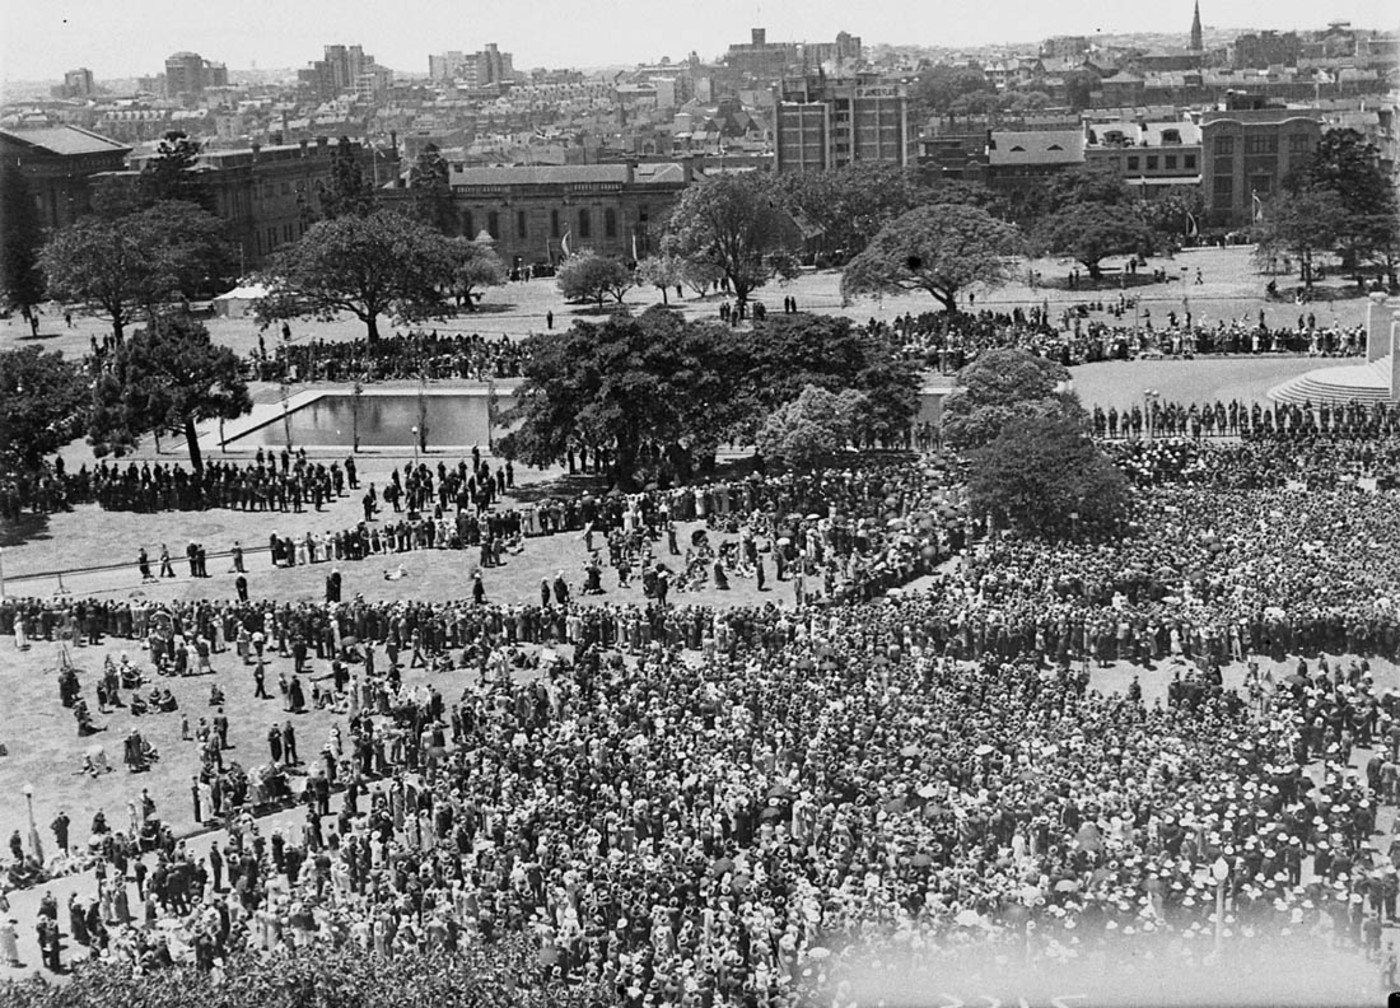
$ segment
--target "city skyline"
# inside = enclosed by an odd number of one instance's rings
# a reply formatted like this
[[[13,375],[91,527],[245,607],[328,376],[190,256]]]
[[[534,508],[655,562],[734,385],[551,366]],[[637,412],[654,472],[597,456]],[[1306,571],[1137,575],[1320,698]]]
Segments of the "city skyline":
[[[449,49],[475,49],[489,41],[516,55],[516,68],[630,65],[667,56],[677,61],[693,50],[705,61],[722,55],[729,44],[746,41],[751,27],[765,27],[771,41],[806,41],[831,38],[844,29],[867,43],[953,47],[1032,43],[1051,35],[1187,34],[1192,2],[1150,7],[1074,3],[1051,6],[1026,0],[988,0],[971,11],[960,7],[956,24],[944,23],[946,7],[885,4],[853,7],[830,0],[759,2],[752,0],[717,0],[706,7],[706,18],[686,20],[684,36],[640,0],[604,0],[583,20],[577,4],[556,0],[538,0],[524,20],[514,5],[492,4],[465,17],[443,2],[419,3],[411,15],[386,25],[381,7],[363,0],[287,4],[258,0],[191,13],[189,4],[166,0],[137,0],[120,6],[99,0],[72,0],[42,7],[0,0],[0,77],[9,81],[60,80],[71,67],[88,67],[98,80],[158,74],[171,53],[190,50],[235,69],[296,69],[319,57],[327,43],[364,44],[383,65],[402,73],[426,75],[429,54]],[[1240,0],[1206,0],[1201,16],[1208,29],[1311,29],[1342,19],[1360,28],[1393,30],[1400,26],[1391,0],[1346,0],[1322,10],[1302,0],[1282,0],[1263,7]]]

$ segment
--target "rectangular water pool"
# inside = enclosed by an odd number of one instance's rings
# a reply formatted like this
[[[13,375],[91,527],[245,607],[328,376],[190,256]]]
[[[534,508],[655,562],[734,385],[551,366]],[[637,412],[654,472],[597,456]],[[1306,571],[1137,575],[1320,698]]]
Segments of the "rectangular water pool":
[[[285,420],[280,416],[228,441],[232,447],[286,446],[289,426],[292,446],[353,446],[356,414],[358,408],[359,444],[364,447],[412,446],[417,440],[412,428],[419,426],[426,427],[425,443],[429,446],[479,446],[485,451],[491,440],[487,396],[434,391],[421,397],[414,393],[368,393],[358,397],[348,393],[327,393],[288,412]],[[500,396],[497,405],[497,416],[513,405],[512,397]]]

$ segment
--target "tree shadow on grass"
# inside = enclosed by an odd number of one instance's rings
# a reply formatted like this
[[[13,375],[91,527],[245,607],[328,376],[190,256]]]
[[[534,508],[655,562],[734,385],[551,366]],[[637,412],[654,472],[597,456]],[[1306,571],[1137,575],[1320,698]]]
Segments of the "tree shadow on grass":
[[[52,538],[49,529],[49,514],[22,513],[17,520],[4,519],[0,520],[0,548],[18,546],[33,540],[48,540]]]

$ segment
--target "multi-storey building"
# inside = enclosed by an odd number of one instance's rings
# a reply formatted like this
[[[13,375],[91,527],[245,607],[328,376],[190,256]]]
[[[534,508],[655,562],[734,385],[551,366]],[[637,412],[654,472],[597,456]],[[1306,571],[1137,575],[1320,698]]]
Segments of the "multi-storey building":
[[[823,68],[838,69],[853,69],[863,60],[862,40],[845,32],[838,33],[834,42],[824,43],[767,42],[766,29],[754,27],[751,31],[751,42],[747,44],[734,44],[729,47],[725,62],[728,69],[739,76],[756,78],[760,80],[774,80],[791,73],[814,72]]]
[[[40,221],[44,227],[60,229],[90,210],[91,178],[100,173],[122,170],[131,148],[93,132],[66,125],[37,128],[0,129],[0,157],[17,166],[26,178],[38,205]]]
[[[458,234],[490,240],[508,267],[558,262],[563,256],[586,249],[630,260],[650,254],[681,192],[693,180],[689,166],[678,163],[663,163],[510,167],[452,167],[450,180],[458,213]],[[413,194],[401,188],[382,195],[391,200],[410,200]]]
[[[1111,121],[1086,125],[1085,163],[1110,165],[1146,200],[1181,187],[1195,189],[1201,182],[1201,129],[1193,122]]]
[[[76,68],[65,73],[63,84],[50,90],[53,97],[63,99],[80,98],[92,96],[95,92],[94,76],[89,68]]]
[[[1306,160],[1321,139],[1321,117],[1317,112],[1279,108],[1263,108],[1207,112],[1201,119],[1204,195],[1209,222],[1214,227],[1233,228],[1248,226],[1291,169]]]
[[[361,45],[334,44],[323,46],[323,58],[298,71],[298,85],[312,93],[317,100],[324,101],[346,94],[372,97],[383,92],[392,81],[392,73],[387,68],[379,66],[372,55],[365,54]]]
[[[836,168],[859,160],[910,166],[916,163],[916,127],[909,117],[907,90],[903,84],[891,83],[873,75],[838,81],[821,75],[784,80],[774,91],[774,129],[775,165],[778,170],[805,172]]]
[[[228,86],[227,68],[225,64],[209,62],[196,53],[186,51],[173,54],[165,60],[165,95],[173,99],[198,98],[209,87]]]

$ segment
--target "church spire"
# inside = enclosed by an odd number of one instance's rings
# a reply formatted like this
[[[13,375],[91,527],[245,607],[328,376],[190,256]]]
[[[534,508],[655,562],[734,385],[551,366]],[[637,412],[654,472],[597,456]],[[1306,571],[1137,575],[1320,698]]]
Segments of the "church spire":
[[[1190,34],[1190,50],[1194,52],[1199,52],[1203,50],[1203,39],[1202,28],[1199,5],[1199,0],[1196,0],[1193,19]]]

